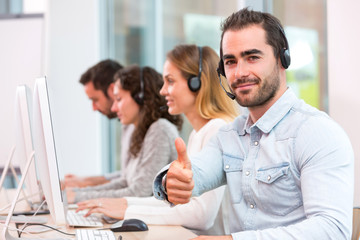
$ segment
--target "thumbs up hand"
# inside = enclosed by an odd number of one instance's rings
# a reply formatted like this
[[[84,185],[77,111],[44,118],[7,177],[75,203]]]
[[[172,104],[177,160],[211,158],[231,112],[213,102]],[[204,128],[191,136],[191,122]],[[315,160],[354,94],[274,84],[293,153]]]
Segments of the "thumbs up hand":
[[[166,188],[169,202],[176,204],[181,204],[188,203],[190,199],[192,193],[192,189],[194,188],[193,174],[191,168],[191,163],[187,155],[186,150],[186,146],[184,142],[180,137],[175,140],[175,145],[178,155],[178,159],[173,162],[170,167],[167,173],[166,182]]]

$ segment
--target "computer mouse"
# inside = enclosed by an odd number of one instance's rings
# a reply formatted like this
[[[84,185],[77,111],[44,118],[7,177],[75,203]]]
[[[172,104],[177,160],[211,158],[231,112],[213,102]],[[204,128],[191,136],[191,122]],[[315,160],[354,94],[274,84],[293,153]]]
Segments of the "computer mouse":
[[[125,219],[127,220],[122,220],[115,223],[111,225],[110,230],[114,232],[121,232],[138,231],[147,231],[148,229],[147,225],[142,220],[136,219]]]

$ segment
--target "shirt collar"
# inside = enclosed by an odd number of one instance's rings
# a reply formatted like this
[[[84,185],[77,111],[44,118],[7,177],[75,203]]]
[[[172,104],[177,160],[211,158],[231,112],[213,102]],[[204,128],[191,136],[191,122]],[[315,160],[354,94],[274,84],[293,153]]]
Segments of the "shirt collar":
[[[264,114],[254,125],[251,120],[249,114],[247,117],[245,124],[244,123],[243,133],[247,132],[250,133],[250,128],[255,127],[255,126],[265,133],[268,133],[281,121],[290,110],[296,102],[297,98],[292,89],[288,88],[284,93]]]

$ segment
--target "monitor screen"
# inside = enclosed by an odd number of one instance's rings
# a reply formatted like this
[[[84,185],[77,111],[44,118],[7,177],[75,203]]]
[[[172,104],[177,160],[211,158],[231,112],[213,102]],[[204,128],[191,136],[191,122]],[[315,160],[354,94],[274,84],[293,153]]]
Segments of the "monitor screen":
[[[65,210],[63,201],[58,168],[56,151],[53,130],[48,92],[46,79],[45,77],[36,79],[33,95],[33,138],[35,153],[35,157],[38,174],[46,201],[51,215],[55,224],[60,225],[66,224]]]
[[[15,129],[16,137],[15,158],[11,165],[17,164],[20,168],[22,174],[24,173],[26,164],[33,151],[34,151],[33,146],[31,127],[31,108],[32,104],[31,99],[31,92],[29,88],[25,85],[17,86],[16,92],[15,109]],[[30,166],[27,175],[25,179],[25,189],[27,198],[30,202],[30,206],[32,206],[32,203],[39,203],[41,198],[40,197],[41,195],[39,189],[38,181],[36,173],[35,162],[33,161]]]

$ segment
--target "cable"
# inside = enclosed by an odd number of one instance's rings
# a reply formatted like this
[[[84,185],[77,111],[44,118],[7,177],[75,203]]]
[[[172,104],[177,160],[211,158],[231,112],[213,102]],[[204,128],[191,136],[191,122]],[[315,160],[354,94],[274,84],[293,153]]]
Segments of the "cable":
[[[50,226],[46,225],[33,223],[26,222],[24,223],[15,223],[16,227],[16,231],[18,232],[18,236],[20,239],[22,232],[28,232],[24,231],[27,226],[34,225],[39,225],[47,227],[62,233],[64,234],[71,235],[71,234],[66,233],[63,232]],[[36,215],[38,212],[42,207],[45,204],[46,200],[45,200],[41,202],[41,203],[36,210],[32,216],[36,216]],[[17,226],[22,225],[23,225],[22,229],[21,229]],[[76,235],[74,234],[72,234],[72,235]]]
[[[13,231],[22,231],[16,227],[15,228],[10,226],[7,226],[8,230]],[[32,233],[25,231],[24,232],[30,235],[34,235]],[[6,227],[4,223],[0,223],[0,226]]]
[[[19,233],[19,238],[20,238],[23,231],[26,227],[34,225],[37,225],[49,228],[65,235],[74,236],[77,234],[67,233],[62,231],[48,225],[36,223],[30,223],[28,224],[24,227],[23,228]]]
[[[32,216],[35,216],[44,204],[45,204],[46,200],[44,200],[39,206],[35,212]],[[19,237],[20,239],[21,234],[28,224],[28,222],[25,222],[23,227],[21,231],[20,232]]]

